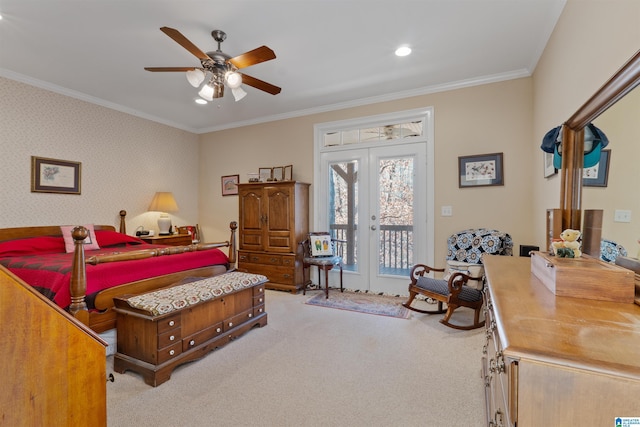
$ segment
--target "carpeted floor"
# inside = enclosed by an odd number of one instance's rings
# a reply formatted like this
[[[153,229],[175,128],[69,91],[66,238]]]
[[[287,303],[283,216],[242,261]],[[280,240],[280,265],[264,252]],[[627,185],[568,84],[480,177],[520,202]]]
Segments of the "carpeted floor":
[[[109,427],[146,425],[163,426],[242,426],[327,426],[408,426],[434,427],[449,426],[484,426],[484,385],[480,372],[484,330],[460,331],[445,327],[438,322],[440,315],[429,316],[411,312],[409,320],[315,307],[304,303],[319,291],[308,291],[306,296],[274,291],[266,291],[267,326],[253,330],[222,348],[210,353],[200,360],[180,366],[173,373],[169,381],[155,388],[146,385],[140,375],[130,372],[123,374],[114,373],[115,383],[107,383],[107,413]],[[113,372],[113,355],[107,358],[107,373]],[[471,316],[472,310],[458,310],[460,316]]]
[[[306,304],[323,307],[353,311],[363,313],[407,319],[410,311],[401,305],[406,299],[406,297],[398,297],[360,292],[353,292],[349,291],[341,292],[338,289],[334,290],[330,289],[329,296],[327,299],[324,291],[318,293],[306,301]]]

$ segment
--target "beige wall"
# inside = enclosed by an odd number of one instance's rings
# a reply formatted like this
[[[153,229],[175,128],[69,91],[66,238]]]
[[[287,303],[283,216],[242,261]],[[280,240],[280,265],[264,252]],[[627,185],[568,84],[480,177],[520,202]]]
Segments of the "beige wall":
[[[533,83],[534,91],[534,103],[532,156],[541,157],[539,146],[544,134],[550,129],[563,123],[620,67],[640,48],[640,2],[633,0],[568,0],[564,10],[534,73]],[[541,173],[533,176],[534,182],[533,205],[534,213],[532,225],[536,230],[545,231],[545,209],[560,207],[560,177],[557,175],[549,179],[544,179]],[[611,140],[612,163],[610,179],[624,168],[617,163],[630,154],[625,153],[619,140]],[[632,240],[640,237],[640,230],[635,226],[617,224],[618,231],[611,237],[619,236],[622,228],[627,236],[625,245],[633,255],[638,246]],[[584,200],[603,190],[590,188],[584,192]],[[604,228],[612,225],[612,212],[605,220]],[[601,129],[614,136],[613,130]],[[636,203],[635,217],[640,216]],[[638,156],[636,152],[634,159],[637,167]],[[634,137],[627,132],[626,139]],[[544,242],[541,238],[538,244],[542,246]],[[607,190],[615,191],[612,185]],[[592,207],[606,208],[597,205]]]
[[[200,223],[206,235],[226,236],[228,222],[237,219],[237,196],[221,196],[220,175],[239,174],[242,182],[247,182],[247,172],[257,172],[259,167],[294,164],[294,179],[312,183],[314,166],[313,151],[313,124],[430,106],[434,107],[435,127],[435,223],[436,261],[442,262],[446,254],[446,239],[454,231],[470,227],[493,227],[510,232],[517,244],[529,244],[535,238],[530,225],[531,219],[530,197],[531,191],[531,175],[535,166],[528,158],[531,130],[532,102],[531,79],[526,78],[404,99],[400,101],[389,102],[211,133],[201,136],[200,178]],[[504,152],[505,186],[458,189],[458,156],[489,153]],[[441,205],[452,205],[453,217],[440,217]]]
[[[146,212],[155,191],[173,191],[181,211],[173,215],[175,223],[193,223],[197,221],[198,156],[197,135],[112,110],[0,77],[0,180],[1,184],[0,227],[37,225],[96,223],[118,225],[120,209],[128,211],[128,231],[131,235],[140,224],[157,230],[156,222],[158,214]],[[30,193],[30,156],[43,157],[82,162],[81,195]]]

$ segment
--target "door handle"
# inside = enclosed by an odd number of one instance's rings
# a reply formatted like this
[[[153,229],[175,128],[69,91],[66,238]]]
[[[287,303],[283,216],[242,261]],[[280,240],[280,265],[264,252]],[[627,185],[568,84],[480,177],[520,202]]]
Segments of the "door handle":
[[[371,225],[371,230],[375,231],[377,229],[376,225]]]

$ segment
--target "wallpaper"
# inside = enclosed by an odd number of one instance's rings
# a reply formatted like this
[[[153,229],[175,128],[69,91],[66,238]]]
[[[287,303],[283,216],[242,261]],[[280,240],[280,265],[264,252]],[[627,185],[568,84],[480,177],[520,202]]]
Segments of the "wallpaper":
[[[155,191],[172,191],[180,210],[171,216],[174,224],[185,225],[196,222],[198,209],[198,137],[194,134],[8,79],[0,77],[0,182],[0,228],[37,225],[96,223],[118,226],[120,209],[128,211],[127,232],[132,235],[139,226],[157,230],[156,221],[159,213],[146,212]],[[81,195],[31,193],[31,156],[51,158],[82,163]]]

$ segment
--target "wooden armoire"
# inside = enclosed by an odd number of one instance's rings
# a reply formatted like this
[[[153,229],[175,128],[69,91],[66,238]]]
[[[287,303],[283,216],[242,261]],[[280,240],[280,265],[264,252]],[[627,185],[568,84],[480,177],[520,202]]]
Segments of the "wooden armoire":
[[[278,182],[260,182],[239,184],[239,221],[238,270],[267,276],[269,280],[265,287],[272,289],[285,290],[295,293],[304,286],[304,277],[302,264],[303,250],[300,243],[306,239],[309,231],[309,184],[293,181],[282,181]]]

